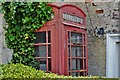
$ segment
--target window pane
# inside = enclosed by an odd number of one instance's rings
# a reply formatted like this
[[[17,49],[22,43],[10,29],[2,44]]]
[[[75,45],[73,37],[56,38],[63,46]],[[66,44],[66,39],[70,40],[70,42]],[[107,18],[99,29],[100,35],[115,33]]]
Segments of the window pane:
[[[68,32],[68,43],[70,43],[70,32]]]
[[[72,49],[71,53],[72,51],[72,57],[82,57],[83,56],[82,53],[82,47],[76,46],[71,47]]]
[[[72,32],[71,35],[71,43],[76,43],[76,34]]]
[[[71,35],[71,43],[80,44],[82,44],[82,35],[83,34],[79,33],[72,32]]]
[[[83,51],[82,53],[82,47],[77,47],[77,56],[79,57],[83,57],[83,53],[82,55]]]
[[[40,59],[40,70],[42,70],[46,71],[46,59]]]
[[[76,49],[76,47],[71,47],[72,52],[71,50],[72,53],[72,57],[76,57],[76,52],[77,54]]]
[[[51,57],[51,46],[49,44],[48,49],[48,57]]]
[[[35,32],[35,34],[36,38],[35,43],[46,43],[46,32]]]
[[[83,76],[83,72],[72,72],[72,76]]]
[[[39,46],[39,57],[46,57],[46,46]]]
[[[35,46],[35,53],[34,51],[35,57],[39,57],[39,46]]]
[[[48,71],[51,71],[51,59],[48,59]]]
[[[78,72],[78,76],[83,76],[83,72]]]
[[[86,69],[86,58],[84,61],[84,69]]]
[[[72,76],[76,76],[76,72],[72,72]]]
[[[46,57],[46,46],[35,46],[35,56],[38,57]]]
[[[72,70],[76,70],[76,59],[72,59]]]
[[[86,47],[84,47],[84,57],[86,57]]]
[[[68,69],[70,72],[70,58],[68,61]]]
[[[80,69],[83,69],[83,59],[78,60],[80,61]]]
[[[68,55],[70,58],[70,46],[68,46]]]
[[[79,70],[83,69],[83,60],[79,59],[72,59],[72,70]]]
[[[77,61],[76,64],[77,62],[76,66],[77,64],[76,69],[78,70],[82,69],[80,67],[81,63],[80,65],[80,60],[79,59],[75,60]]]
[[[84,35],[84,45],[86,45],[85,41],[86,43],[85,39],[86,40],[85,38],[85,33]]]
[[[48,33],[48,43],[51,43],[51,34],[49,30]]]

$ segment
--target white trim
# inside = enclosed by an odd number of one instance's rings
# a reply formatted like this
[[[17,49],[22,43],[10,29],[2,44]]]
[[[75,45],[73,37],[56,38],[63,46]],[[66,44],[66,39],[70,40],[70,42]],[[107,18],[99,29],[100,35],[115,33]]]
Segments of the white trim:
[[[119,77],[120,79],[120,70],[119,72],[120,68],[120,61],[119,63],[120,57],[119,59],[120,55],[119,50],[120,45],[117,44],[120,42],[120,34],[107,34],[107,38],[106,42],[107,40],[106,44],[107,42],[106,47],[106,77],[111,78],[118,78]]]

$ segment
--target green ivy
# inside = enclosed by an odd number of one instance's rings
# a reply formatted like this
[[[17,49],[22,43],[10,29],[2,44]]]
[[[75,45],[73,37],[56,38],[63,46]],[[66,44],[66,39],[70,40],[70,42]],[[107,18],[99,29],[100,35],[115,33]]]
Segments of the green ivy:
[[[5,36],[5,40],[8,47],[8,48],[13,49],[13,57],[11,61],[11,62],[16,63],[21,63],[30,66],[36,67],[37,63],[37,62],[34,58],[34,47],[33,45],[36,38],[34,34],[35,30],[36,30],[41,27],[42,27],[44,23],[51,19],[52,12],[52,8],[49,6],[47,6],[47,3],[41,2],[4,2],[6,3],[2,3],[2,9],[6,23],[7,23],[7,28],[5,28],[6,31]]]

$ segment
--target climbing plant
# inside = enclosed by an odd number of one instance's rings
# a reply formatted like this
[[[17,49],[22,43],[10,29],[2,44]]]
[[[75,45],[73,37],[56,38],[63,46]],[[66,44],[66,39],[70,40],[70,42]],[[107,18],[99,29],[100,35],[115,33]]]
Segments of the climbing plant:
[[[52,12],[52,8],[49,6],[47,6],[47,3],[41,2],[5,2],[3,3],[2,4],[2,9],[6,23],[7,23],[7,27],[4,29],[6,30],[5,35],[5,40],[8,47],[8,48],[13,49],[13,57],[11,61],[13,63],[21,63],[30,66],[36,67],[37,62],[34,58],[34,47],[33,45],[36,38],[34,34],[35,30],[36,30],[41,27],[42,27],[45,22],[51,19]]]

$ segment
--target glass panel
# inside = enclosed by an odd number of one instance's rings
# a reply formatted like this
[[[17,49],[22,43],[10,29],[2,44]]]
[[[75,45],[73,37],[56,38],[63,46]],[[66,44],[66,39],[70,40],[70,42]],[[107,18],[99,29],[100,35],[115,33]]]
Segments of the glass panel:
[[[35,43],[46,43],[46,32],[35,32],[36,40],[35,38]]]
[[[86,45],[85,41],[86,43],[85,39],[86,40],[85,38],[85,33],[84,35],[84,45]]]
[[[48,59],[48,71],[51,71],[51,59]]]
[[[83,56],[82,52],[83,54],[82,49],[82,47],[77,47],[77,55],[78,57],[82,57]]]
[[[76,59],[72,59],[72,70],[76,70]]]
[[[46,59],[40,59],[40,70],[42,70],[46,71]]]
[[[39,57],[46,57],[46,46],[39,46]]]
[[[48,57],[51,57],[51,47],[52,46],[48,45]]]
[[[35,53],[34,51],[35,57],[39,57],[39,46],[35,46]]]
[[[71,43],[76,43],[76,34],[72,32],[71,35]]]
[[[86,47],[84,45],[84,57],[86,57]]]
[[[82,57],[83,56],[82,53],[82,47],[77,46],[73,46],[72,48],[71,46],[72,52],[72,57]]]
[[[77,59],[72,59],[72,70],[78,70],[83,69],[83,60]]]
[[[68,55],[70,58],[70,46],[68,46]]]
[[[72,56],[72,57],[76,57],[76,52],[77,54],[76,49],[76,47],[71,47],[72,52],[71,50]]]
[[[71,43],[78,44],[82,44],[82,35],[83,34],[79,33],[72,32],[71,35]]]
[[[68,43],[70,43],[70,32],[68,32]]]
[[[83,76],[83,72],[72,72],[72,76]]]
[[[72,72],[72,76],[76,76],[76,72]]]
[[[80,59],[80,69],[83,69],[83,59]]]
[[[48,43],[51,43],[51,34],[49,30],[48,33]]]
[[[83,76],[83,72],[78,72],[78,76]]]
[[[70,73],[69,71],[69,75],[72,75]]]
[[[75,60],[77,61],[76,64],[76,66],[77,64],[76,69],[79,70],[81,69],[80,64],[81,66],[80,61],[79,59]]]
[[[86,69],[86,58],[84,61],[84,69]]]
[[[68,61],[68,69],[70,72],[70,58]]]

